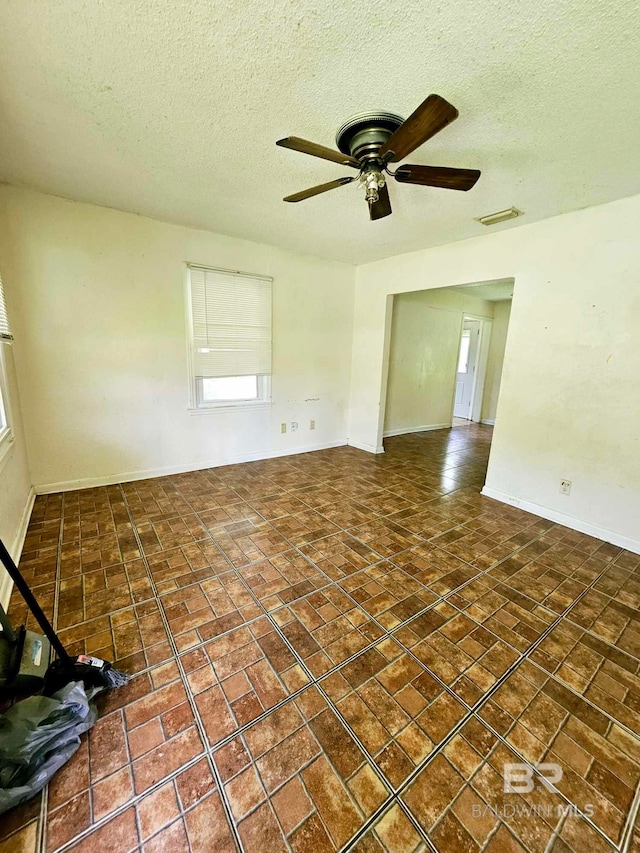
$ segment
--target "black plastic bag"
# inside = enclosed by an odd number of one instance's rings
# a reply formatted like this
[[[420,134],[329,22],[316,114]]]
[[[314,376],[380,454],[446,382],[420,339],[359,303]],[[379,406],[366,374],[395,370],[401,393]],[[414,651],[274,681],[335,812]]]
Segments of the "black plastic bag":
[[[15,704],[4,714],[0,715],[0,814],[32,798],[42,789],[60,767],[67,762],[80,746],[80,735],[92,728],[97,719],[97,711],[91,699],[100,690],[90,690],[88,696],[82,681],[69,683],[51,697],[37,696],[27,698]]]

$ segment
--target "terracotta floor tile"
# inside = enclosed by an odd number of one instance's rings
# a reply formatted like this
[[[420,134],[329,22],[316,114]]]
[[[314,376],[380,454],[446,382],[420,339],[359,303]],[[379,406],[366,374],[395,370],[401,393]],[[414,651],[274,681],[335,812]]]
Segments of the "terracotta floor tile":
[[[640,572],[612,564],[602,573],[594,585],[594,589],[611,597],[622,604],[637,610],[640,606]]]
[[[379,517],[379,513],[358,502],[353,498],[349,498],[342,495],[342,499],[318,507],[316,510],[322,514],[339,529],[346,529],[362,524]]]
[[[147,601],[155,596],[145,564],[141,558],[128,563],[118,564],[62,579],[59,587],[57,627],[61,628],[111,613],[136,603]]]
[[[357,853],[611,853],[629,836],[626,853],[640,853],[640,826],[629,826],[640,785],[640,556],[481,495],[493,430],[464,421],[453,428],[386,438],[384,454],[370,455],[348,446],[36,498],[19,565],[46,612],[53,616],[69,651],[94,653],[137,675],[125,686],[97,697],[100,719],[50,785],[46,801],[46,848],[92,853],[233,853],[238,837],[246,853],[324,853],[347,847]],[[40,799],[2,816],[0,853],[36,853]],[[531,792],[504,791],[504,764],[523,764],[535,784]],[[538,762],[557,763],[563,771],[554,793],[530,767]],[[11,618],[35,627],[19,595],[13,592]],[[213,759],[225,790],[219,790],[209,762]]]
[[[523,595],[509,586],[495,582],[485,574],[451,595],[446,600],[475,621],[492,632],[521,653],[526,653],[556,619],[557,614],[539,604],[534,600]]]
[[[393,636],[470,707],[474,706],[514,664],[519,658],[518,653],[497,636],[446,602],[441,602],[394,632]]]
[[[397,789],[415,769],[455,727],[467,713],[467,709],[453,696],[397,642],[387,638],[349,662],[321,681],[323,688],[347,721],[370,756],[393,788]]]
[[[297,551],[291,550],[268,559],[239,569],[238,573],[245,581],[265,609],[270,611],[330,584],[330,579],[320,571],[309,561]]]
[[[538,647],[528,657],[548,673],[587,699],[601,710],[635,733],[640,733],[640,663],[637,658],[632,657],[566,620],[553,629]]]
[[[38,794],[30,800],[4,813],[0,822],[0,853],[10,853],[14,850],[26,853],[35,853],[35,842],[39,821],[42,795]],[[30,846],[33,839],[34,847]]]
[[[63,511],[63,493],[56,493],[58,494],[36,495],[32,512],[30,522],[37,522],[47,520],[61,519]],[[72,494],[77,501],[78,492],[73,492]]]
[[[388,632],[439,600],[439,596],[387,560],[367,569],[350,575],[337,584],[348,594]]]
[[[19,562],[19,568],[29,586],[33,589],[56,581],[58,560],[58,543],[29,551],[23,550]]]
[[[12,591],[8,609],[9,616],[12,623],[16,628],[24,624],[27,629],[41,633],[41,630],[31,612],[27,607],[26,603],[16,588],[14,587]],[[53,622],[55,595],[55,582],[51,582],[43,584],[32,590],[40,606],[51,622]]]
[[[303,488],[298,496],[294,491],[289,493],[285,492],[274,495],[252,500],[251,504],[255,511],[261,515],[266,521],[272,521],[304,511],[308,509],[308,501],[303,501],[302,497],[305,490]],[[320,485],[309,487],[311,489],[320,489],[321,491],[325,488]]]
[[[207,531],[194,512],[181,516],[177,516],[167,520],[157,521],[147,521],[137,524],[137,530],[144,552],[147,556],[179,547],[186,546],[208,538]]]
[[[69,762],[56,775],[49,786],[48,850],[52,851],[71,840],[75,834],[89,830],[94,824],[128,802],[135,795],[143,794],[148,788],[179,770],[181,766],[195,758],[203,749],[187,697],[175,663],[170,663],[134,678],[128,685],[109,696],[100,697],[100,718]],[[155,722],[157,737],[145,743],[138,736],[139,730]],[[122,705],[113,709],[109,703],[117,698]]]
[[[213,535],[224,534],[227,530],[232,530],[241,523],[259,524],[262,520],[261,515],[247,502],[243,500],[238,502],[221,507],[212,508],[199,512],[198,517],[206,529]]]
[[[504,793],[504,765],[519,762],[519,757],[478,721],[473,719],[466,723],[441,752],[437,754],[417,776],[401,797],[428,836],[438,853],[454,851],[509,853],[517,851],[544,852],[563,819],[565,804],[561,797],[546,790],[539,777],[532,772],[535,789],[530,793]]]
[[[60,551],[60,576],[65,578],[85,572],[103,568],[124,562],[125,559],[117,533],[110,533],[90,539],[84,539],[80,541],[62,543]],[[136,546],[127,539],[125,543],[126,559],[134,559],[141,556]]]
[[[419,543],[420,538],[389,519],[379,519],[353,528],[348,532],[385,558],[390,558],[399,552]]]
[[[293,545],[299,547],[338,532],[340,528],[319,512],[306,507],[295,515],[284,516],[272,521],[273,527]]]
[[[224,531],[215,535],[214,539],[224,554],[235,567],[242,567],[254,562],[283,553],[291,548],[291,544],[267,522],[260,522],[242,521],[226,527]]]
[[[538,561],[531,561],[520,567],[514,558],[506,560],[487,572],[487,576],[501,582],[538,603],[557,614],[562,614],[569,608],[586,589],[588,584],[583,581],[567,575]]]
[[[334,581],[338,581],[351,574],[381,561],[381,556],[357,539],[347,533],[343,532],[335,535],[329,536],[312,544],[302,546],[300,550],[317,566]]]
[[[455,526],[458,521],[465,519],[463,514],[453,514],[449,504],[444,504],[432,498],[425,503],[426,494],[414,494],[405,489],[404,493],[423,501],[409,508],[397,512],[390,516],[390,519],[404,528],[424,539],[429,539],[441,534]]]
[[[255,600],[235,570],[225,574],[185,587],[161,596],[160,600],[176,645],[182,651],[227,632],[264,614],[264,610]]]
[[[343,495],[333,487],[325,483],[320,483],[292,490],[288,493],[294,500],[299,501],[305,505],[313,509],[331,504],[344,499]],[[269,518],[266,514],[264,518]]]
[[[472,567],[458,558],[448,553],[430,542],[423,542],[393,557],[391,561],[401,568],[408,574],[437,594],[443,596],[480,575],[480,570]]]
[[[343,846],[387,798],[389,794],[355,741],[313,685],[299,696],[272,712],[265,720],[257,722],[234,740],[214,753],[214,759],[224,780],[225,792],[241,816],[238,820],[238,830],[246,850],[266,851],[287,850],[287,844],[295,851],[336,850]],[[284,796],[285,789],[288,794],[298,793],[294,812]]]
[[[566,617],[574,623],[588,630],[619,649],[640,659],[640,611],[632,606],[610,597],[595,589],[591,589],[567,612]]]
[[[0,840],[0,853],[37,853],[38,849],[38,821],[34,820],[16,831],[9,836]]]
[[[272,613],[273,617],[300,659],[315,677],[321,676],[337,665],[382,637],[383,631],[362,608],[357,605],[337,586],[331,585]]]
[[[354,853],[423,853],[430,850],[423,838],[399,805],[395,802],[382,816],[377,819],[352,849]]]
[[[232,568],[229,562],[215,545],[211,541],[205,540],[200,542],[152,555],[147,558],[149,570],[159,594],[163,594],[197,582],[206,580],[229,572]]]
[[[134,606],[119,610],[113,613],[75,624],[59,630],[60,639],[71,654],[88,654],[110,661],[128,673],[134,673],[172,658],[173,654],[157,601],[153,599]]]
[[[246,626],[239,628],[184,655],[181,659],[210,743],[214,745],[309,683],[309,679],[299,662],[267,618],[263,617]]]
[[[615,845],[620,842],[627,815],[640,779],[640,739],[624,730],[595,707],[525,660],[505,681],[478,711],[479,716],[504,736],[514,749],[531,762],[555,762],[562,768],[562,778],[555,782],[557,789],[583,812],[590,806],[593,812],[592,821]]]
[[[348,498],[355,500],[366,505],[367,501],[362,499],[374,492],[378,489],[376,483],[364,476],[341,476],[332,480],[332,487]]]

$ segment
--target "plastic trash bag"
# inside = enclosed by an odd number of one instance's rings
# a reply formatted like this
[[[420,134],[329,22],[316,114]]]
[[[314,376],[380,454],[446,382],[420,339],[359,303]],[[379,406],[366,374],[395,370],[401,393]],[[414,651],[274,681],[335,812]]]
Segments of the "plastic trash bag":
[[[88,696],[82,681],[69,683],[50,697],[34,696],[16,703],[4,714],[0,715],[0,814],[30,799],[42,789],[60,767],[67,762],[80,746],[80,735],[89,730],[96,723],[98,713],[91,699],[100,690],[90,690]]]

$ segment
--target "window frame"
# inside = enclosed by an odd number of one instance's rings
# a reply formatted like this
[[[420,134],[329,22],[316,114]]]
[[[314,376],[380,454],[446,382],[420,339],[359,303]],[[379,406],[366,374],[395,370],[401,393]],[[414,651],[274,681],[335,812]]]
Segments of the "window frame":
[[[214,407],[215,408],[240,405],[253,405],[262,404],[270,402],[270,376],[265,374],[256,374],[257,386],[257,397],[242,399],[230,399],[213,401],[205,400],[203,394],[203,379],[194,376],[195,384],[195,395],[198,408],[203,409]],[[218,377],[221,378],[235,378],[233,377]]]
[[[208,414],[218,412],[270,408],[272,404],[271,395],[271,374],[258,374],[258,397],[245,400],[224,400],[207,402],[203,400],[202,389],[202,380],[195,375],[194,353],[193,315],[192,310],[190,268],[194,267],[212,271],[267,280],[273,285],[272,277],[260,274],[243,271],[214,267],[193,262],[186,262],[184,272],[184,285],[187,340],[187,354],[189,381],[189,387],[188,412],[193,415]],[[273,346],[273,319],[271,323],[272,341]]]
[[[0,340],[0,412],[2,416],[1,424],[3,420],[5,424],[0,426],[0,465],[2,465],[3,461],[13,444],[14,436],[12,425],[12,421],[11,402],[9,392],[8,377],[6,365],[5,347],[9,347],[12,344],[6,340]]]

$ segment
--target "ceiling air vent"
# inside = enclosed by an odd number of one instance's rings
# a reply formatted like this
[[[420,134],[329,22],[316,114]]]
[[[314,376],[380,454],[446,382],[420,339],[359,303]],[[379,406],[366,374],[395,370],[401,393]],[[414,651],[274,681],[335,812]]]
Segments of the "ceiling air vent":
[[[476,218],[476,221],[486,226],[494,225],[523,215],[523,212],[513,207],[504,210],[484,216]]]

